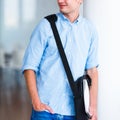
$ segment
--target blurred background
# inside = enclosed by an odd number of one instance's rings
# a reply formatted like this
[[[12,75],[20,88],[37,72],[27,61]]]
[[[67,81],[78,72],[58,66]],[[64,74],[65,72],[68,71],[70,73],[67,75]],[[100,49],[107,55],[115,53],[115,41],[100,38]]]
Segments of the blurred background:
[[[32,31],[38,23],[40,19],[49,14],[54,13],[58,11],[58,6],[57,8],[56,0],[49,0],[51,1],[45,0],[0,0],[0,120],[29,120],[31,109],[29,97],[26,89],[25,82],[20,70],[21,68],[23,56]]]
[[[40,20],[40,19],[49,14],[58,12],[57,0],[0,0],[0,120],[29,120],[30,115],[31,111],[31,106],[29,97],[26,89],[25,82],[20,70],[21,68],[23,56],[29,40],[31,34],[33,30]],[[81,8],[81,13],[95,25],[98,32],[99,40],[99,76],[98,99],[98,120],[120,120],[120,93],[119,95],[120,87],[119,69],[120,67],[120,42],[119,44],[120,38],[120,13],[119,15],[120,8],[120,4],[118,0],[85,0]]]

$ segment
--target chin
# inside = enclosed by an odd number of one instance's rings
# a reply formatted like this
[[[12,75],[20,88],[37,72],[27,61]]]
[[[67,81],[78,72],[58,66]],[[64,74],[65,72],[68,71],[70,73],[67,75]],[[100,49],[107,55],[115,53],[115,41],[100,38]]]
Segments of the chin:
[[[60,10],[61,13],[65,14],[69,13],[68,12],[64,10]]]

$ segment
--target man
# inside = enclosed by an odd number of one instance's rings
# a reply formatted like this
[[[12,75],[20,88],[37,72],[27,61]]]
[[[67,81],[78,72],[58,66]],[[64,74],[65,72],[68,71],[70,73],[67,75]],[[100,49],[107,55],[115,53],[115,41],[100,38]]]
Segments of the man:
[[[32,34],[30,42],[28,46],[25,54],[24,59],[22,70],[24,73],[25,78],[27,87],[31,98],[33,108],[31,118],[31,120],[75,120],[75,114],[73,98],[71,89],[59,54],[55,41],[49,22],[45,19],[42,19],[40,23],[37,26]],[[91,23],[80,15],[79,11],[81,3],[84,1],[80,0],[57,0],[60,9],[60,13],[56,14],[58,19],[56,23],[66,55],[73,75],[74,79],[75,80],[84,74],[85,69],[87,73],[92,79],[92,85],[90,89],[90,113],[92,116],[92,120],[97,120],[97,100],[98,78],[98,72],[96,66],[98,65],[97,56],[98,43],[96,31]]]

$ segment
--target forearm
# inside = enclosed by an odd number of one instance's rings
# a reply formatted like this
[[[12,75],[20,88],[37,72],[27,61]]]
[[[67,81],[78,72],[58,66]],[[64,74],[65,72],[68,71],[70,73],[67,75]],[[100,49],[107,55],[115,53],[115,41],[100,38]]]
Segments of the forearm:
[[[87,72],[87,73],[90,77],[92,81],[92,84],[90,88],[90,107],[94,107],[92,108],[97,109],[97,103],[98,89],[98,73],[97,68],[91,68],[93,69],[89,69]]]
[[[26,82],[26,83],[28,90],[29,93],[32,101],[33,108],[38,111],[42,111],[47,110],[51,113],[53,113],[52,107],[51,109],[48,105],[47,105],[41,102],[39,98],[36,84],[36,76],[34,71],[32,70],[26,70],[24,71],[24,75]]]
[[[24,73],[24,75],[26,83],[27,88],[31,99],[32,103],[35,102],[40,102],[40,101],[37,90],[36,81],[36,76],[34,71],[32,70],[25,70]]]

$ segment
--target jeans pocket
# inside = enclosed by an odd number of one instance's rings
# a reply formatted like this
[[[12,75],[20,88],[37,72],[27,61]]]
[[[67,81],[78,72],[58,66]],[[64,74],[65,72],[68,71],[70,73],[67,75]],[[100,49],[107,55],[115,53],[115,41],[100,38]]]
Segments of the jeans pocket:
[[[32,110],[31,120],[51,120],[50,117],[51,119],[51,114],[45,111],[37,111],[33,109]]]

